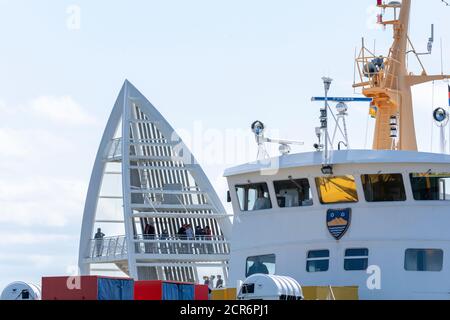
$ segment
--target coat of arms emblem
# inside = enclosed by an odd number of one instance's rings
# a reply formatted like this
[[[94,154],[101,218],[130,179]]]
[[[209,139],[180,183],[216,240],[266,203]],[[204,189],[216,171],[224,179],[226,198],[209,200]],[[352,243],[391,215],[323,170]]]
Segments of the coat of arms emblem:
[[[350,225],[351,219],[351,209],[350,208],[346,209],[331,209],[327,211],[327,227],[332,236],[337,240],[340,240],[344,236],[348,229]]]

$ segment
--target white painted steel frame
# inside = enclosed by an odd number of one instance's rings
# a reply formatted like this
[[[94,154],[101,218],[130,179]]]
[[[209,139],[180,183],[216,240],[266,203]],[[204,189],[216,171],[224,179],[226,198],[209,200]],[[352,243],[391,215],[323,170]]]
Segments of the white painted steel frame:
[[[137,190],[131,189],[130,170],[134,169],[169,170],[185,170],[190,174],[201,191],[180,191],[180,193],[195,194],[206,194],[209,205],[188,205],[180,206],[180,210],[192,207],[191,210],[210,210],[214,213],[202,214],[186,213],[186,218],[213,219],[212,215],[217,215],[217,224],[227,240],[231,235],[231,223],[220,200],[202,169],[189,150],[170,125],[156,109],[129,81],[125,81],[110,116],[99,147],[91,176],[84,210],[79,251],[79,266],[81,275],[87,275],[91,273],[90,263],[88,258],[91,248],[90,243],[93,238],[95,223],[101,221],[108,222],[109,220],[96,220],[96,213],[99,199],[113,198],[103,195],[99,195],[104,175],[112,172],[105,172],[106,164],[112,161],[121,162],[122,172],[114,172],[114,174],[122,174],[122,196],[114,198],[123,198],[123,212],[127,246],[131,250],[127,250],[127,258],[129,274],[132,278],[138,279],[137,259],[142,258],[142,254],[136,254],[134,248],[135,243],[134,234],[134,227],[135,219],[139,217],[163,217],[171,219],[181,218],[182,214],[174,214],[168,211],[166,216],[161,212],[134,214],[133,209],[143,208],[143,205],[132,204],[131,193],[147,193],[146,189]],[[180,161],[179,157],[175,159],[157,156],[153,159],[143,154],[130,155],[130,146],[174,147],[178,150],[182,150],[183,167],[160,166],[162,165],[148,166],[130,165],[130,161],[147,160],[159,161],[164,160]],[[153,124],[166,140],[167,144],[163,143],[164,139],[138,139],[131,141],[130,131],[133,135],[133,139],[138,137],[136,125],[144,123],[149,125]],[[121,154],[118,156],[115,149],[113,158],[109,157],[110,148],[115,139],[115,134],[121,122]],[[140,111],[151,120],[135,120],[131,112],[135,112],[135,105],[137,105]],[[165,208],[164,204],[155,207],[151,204],[148,209]],[[155,191],[155,193],[170,194],[176,192],[170,191]],[[168,266],[177,265],[175,258]],[[194,268],[194,272],[197,276],[196,264],[190,264]],[[114,148],[119,148],[116,140]],[[120,263],[123,263],[123,259],[118,259]],[[176,209],[176,205],[170,206]],[[225,265],[220,261],[221,266]]]

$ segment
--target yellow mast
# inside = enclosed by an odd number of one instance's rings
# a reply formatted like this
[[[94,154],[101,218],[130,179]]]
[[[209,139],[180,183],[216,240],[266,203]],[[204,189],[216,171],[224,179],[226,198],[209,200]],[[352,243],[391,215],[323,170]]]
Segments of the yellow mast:
[[[373,149],[380,150],[389,150],[393,149],[417,151],[417,144],[415,130],[411,86],[431,81],[450,78],[446,75],[428,76],[424,68],[421,75],[417,76],[407,71],[407,49],[410,42],[408,35],[411,7],[411,0],[403,0],[401,4],[395,3],[377,5],[383,9],[392,8],[396,11],[400,7],[400,14],[398,18],[396,13],[393,21],[382,21],[382,17],[379,18],[379,23],[385,26],[393,25],[394,41],[387,57],[377,57],[363,46],[357,62],[362,82],[354,84],[354,87],[362,87],[362,94],[373,99],[373,104],[377,109]],[[399,123],[399,141],[392,136],[391,127],[391,122],[394,117]],[[412,51],[421,62],[414,49]],[[362,81],[366,77],[369,81]],[[378,59],[378,63],[374,60]]]

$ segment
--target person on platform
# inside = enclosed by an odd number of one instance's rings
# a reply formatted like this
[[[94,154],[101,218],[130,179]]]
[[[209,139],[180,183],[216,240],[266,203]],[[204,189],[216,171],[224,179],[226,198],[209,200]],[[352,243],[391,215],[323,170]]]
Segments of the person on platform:
[[[155,229],[153,225],[154,224],[148,223],[145,225],[144,232],[144,240],[155,240]],[[145,243],[145,252],[148,253],[154,253],[155,251],[155,243]]]
[[[271,203],[269,197],[267,197],[265,196],[266,192],[265,192],[263,187],[260,187],[258,190],[257,198],[255,202],[252,210],[255,211],[269,209],[271,208]]]
[[[208,286],[210,290],[210,293],[214,288],[214,284],[215,276],[213,275],[211,275],[209,279],[209,283]]]
[[[98,227],[97,232],[94,237],[95,241],[96,255],[98,257],[102,256],[103,246],[104,239],[105,235],[106,234],[102,233],[101,228],[99,228]]]
[[[166,254],[171,252],[172,251],[169,244],[165,243],[161,243],[161,250],[163,254]],[[169,240],[169,234],[167,230],[168,229],[164,229],[161,234],[160,240],[163,242]]]
[[[205,241],[211,241],[212,239],[212,232],[209,226],[206,226],[203,231],[203,237]],[[207,254],[212,254],[213,252],[213,246],[211,243],[207,243],[209,244],[206,244],[206,250],[205,250]]]
[[[209,280],[208,276],[205,276],[203,277],[204,283],[202,284],[207,285],[209,286]]]
[[[216,288],[217,289],[223,288],[224,285],[223,280],[221,275],[217,275]]]
[[[203,239],[203,229],[200,227],[202,226],[196,226],[195,231],[195,239],[196,241],[201,242]],[[200,255],[202,252],[203,254],[203,244],[197,243],[196,242],[195,247]]]
[[[179,240],[186,240],[186,229],[187,225],[185,224],[178,229],[177,235]],[[186,246],[183,242],[183,244],[178,244],[178,249],[180,254],[181,253],[182,254],[186,252]]]
[[[191,224],[188,224],[186,228],[186,237],[189,242],[188,247],[187,245],[188,253],[191,254],[192,252],[192,241],[196,240],[195,239],[194,231]]]
[[[248,276],[255,274],[269,274],[269,271],[266,265],[263,263],[261,261],[258,257],[254,262],[252,266],[249,268],[248,272]]]

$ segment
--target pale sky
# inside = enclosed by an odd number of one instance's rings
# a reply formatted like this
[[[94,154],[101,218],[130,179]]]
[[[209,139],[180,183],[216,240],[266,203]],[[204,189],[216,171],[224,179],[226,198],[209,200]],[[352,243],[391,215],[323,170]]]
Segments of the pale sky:
[[[319,1],[277,0],[190,0],[65,1],[0,0],[0,236],[0,290],[10,282],[18,280],[39,283],[42,275],[64,275],[77,264],[78,244],[84,202],[95,155],[111,109],[124,80],[129,79],[160,111],[191,147],[223,200],[227,189],[222,173],[228,167],[255,160],[256,148],[248,126],[255,120],[264,121],[274,135],[282,138],[305,141],[306,145],[294,151],[310,151],[315,140],[314,127],[318,126],[319,106],[310,102],[311,96],[323,94],[321,76],[328,75],[334,79],[331,95],[353,95],[353,54],[363,35],[369,47],[376,47],[377,54],[386,54],[392,32],[374,29],[375,0]],[[450,72],[450,9],[437,0],[413,0],[411,38],[418,50],[425,51],[432,22],[436,28],[434,55],[422,58],[429,73],[441,73],[440,38],[443,42],[444,71]],[[437,152],[438,130],[432,127],[431,114],[433,107],[447,106],[447,83],[439,82],[435,86],[434,106],[431,83],[414,89],[415,111],[420,151],[430,151],[433,140]],[[373,120],[368,120],[368,104],[351,105],[348,123],[352,148],[370,148]],[[80,19],[71,19],[80,8]],[[411,63],[411,71],[418,71],[416,63]]]

